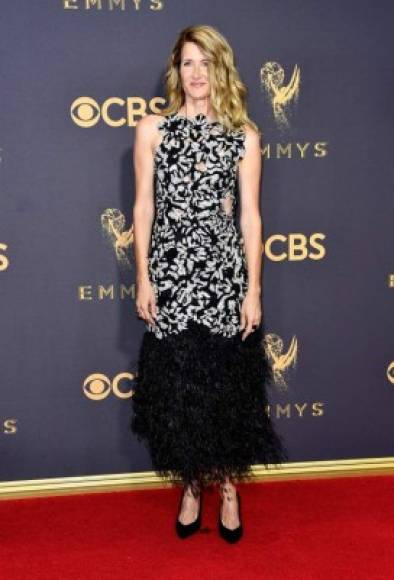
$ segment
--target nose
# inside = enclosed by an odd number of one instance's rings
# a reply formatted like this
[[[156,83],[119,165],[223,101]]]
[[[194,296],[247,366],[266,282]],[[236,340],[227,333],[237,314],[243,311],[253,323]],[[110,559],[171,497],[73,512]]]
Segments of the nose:
[[[203,76],[202,72],[204,68],[203,65],[201,65],[196,64],[193,68],[192,77],[193,81],[199,82],[197,81],[202,80]]]

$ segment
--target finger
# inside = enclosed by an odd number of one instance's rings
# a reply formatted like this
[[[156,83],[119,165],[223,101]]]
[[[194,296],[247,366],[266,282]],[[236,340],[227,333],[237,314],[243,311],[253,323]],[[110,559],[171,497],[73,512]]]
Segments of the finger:
[[[141,306],[140,305],[138,312],[138,317],[145,321],[147,320],[147,313],[145,308]]]
[[[152,325],[156,324],[152,316],[151,311],[151,304],[148,305],[147,318],[147,322]]]
[[[149,324],[155,325],[155,321],[153,311],[154,306],[152,305],[150,305],[150,309],[148,314],[149,318]]]
[[[255,315],[253,318],[249,319],[246,330],[246,336],[256,331],[260,323],[260,321],[259,316]]]
[[[242,340],[245,340],[249,333],[250,333],[249,326],[249,322],[247,314],[245,312],[244,321],[244,327],[245,329],[242,335]]]
[[[155,300],[153,300],[151,304],[152,304],[151,307],[152,314],[155,319],[157,318],[157,308]]]
[[[245,338],[253,332],[254,330],[251,322],[249,322],[245,330],[245,334],[244,332]]]
[[[244,311],[242,308],[241,312],[240,321],[240,330],[243,330],[244,326],[245,328],[246,320],[246,316]]]
[[[246,328],[242,336],[242,340],[244,341],[250,333],[250,331]]]

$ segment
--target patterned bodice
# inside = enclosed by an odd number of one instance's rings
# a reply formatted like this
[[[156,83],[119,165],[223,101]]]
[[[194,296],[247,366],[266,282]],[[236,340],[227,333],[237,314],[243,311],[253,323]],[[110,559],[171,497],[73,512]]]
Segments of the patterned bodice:
[[[219,121],[209,121],[201,112],[195,118],[187,118],[179,114],[172,114],[160,121],[158,127],[163,139],[155,151],[154,162],[155,194],[155,213],[149,257],[149,272],[156,292],[159,317],[155,332],[160,339],[168,332],[177,332],[186,327],[188,319],[193,319],[209,325],[213,332],[220,332],[229,337],[237,331],[238,317],[238,300],[246,290],[246,265],[241,235],[236,226],[235,220],[238,161],[245,155],[245,133],[241,131],[227,131]]]
[[[244,156],[244,133],[235,131],[226,133],[223,126],[217,121],[210,122],[202,113],[193,118],[187,118],[178,114],[171,115],[160,122],[158,128],[162,135],[162,140],[156,151],[155,157],[156,183],[156,206],[158,221],[164,219],[167,223],[175,226],[181,221],[185,223],[197,216],[201,220],[217,219],[223,207],[220,202],[228,195],[232,197],[234,211],[236,206],[235,190],[237,175],[237,161]]]

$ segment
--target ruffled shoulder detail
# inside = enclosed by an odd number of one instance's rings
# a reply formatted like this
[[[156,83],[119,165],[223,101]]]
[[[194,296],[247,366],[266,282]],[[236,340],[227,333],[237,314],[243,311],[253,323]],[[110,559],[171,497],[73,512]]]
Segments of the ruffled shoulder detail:
[[[162,131],[164,130],[168,130],[175,127],[178,124],[174,123],[173,115],[167,115],[158,123],[157,128]]]
[[[158,129],[174,129],[183,130],[189,128],[200,129],[212,127],[222,127],[222,124],[218,121],[209,121],[206,116],[202,113],[197,114],[194,118],[188,118],[178,113],[174,113],[164,117],[158,124]]]
[[[225,129],[220,121],[209,121],[204,113],[199,113],[193,118],[188,118],[178,113],[174,113],[164,117],[158,124],[158,129],[171,128],[176,128],[183,129],[190,126],[196,129],[209,128],[221,129],[225,132]],[[234,130],[226,132],[232,136],[240,134],[245,135],[242,130]]]
[[[231,134],[231,138],[234,140],[235,146],[238,152],[238,157],[239,159],[243,159],[245,155],[246,150],[245,145],[245,141],[246,135],[244,131],[240,130],[238,131],[232,131]]]
[[[178,113],[174,113],[164,117],[157,125],[158,130],[164,134],[163,142],[165,142],[174,137],[181,139],[181,140],[190,137],[196,137],[200,134],[204,135],[207,139],[217,138],[218,142],[224,140],[228,143],[229,147],[236,159],[242,159],[245,154],[245,132],[242,130],[232,130],[228,131],[219,121],[209,121],[204,113],[199,113],[193,118],[188,118]]]

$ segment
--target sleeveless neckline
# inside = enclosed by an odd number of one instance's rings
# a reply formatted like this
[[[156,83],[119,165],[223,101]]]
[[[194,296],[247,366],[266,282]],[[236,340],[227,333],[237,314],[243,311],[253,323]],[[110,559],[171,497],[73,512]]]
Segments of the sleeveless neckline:
[[[216,120],[209,121],[207,117],[204,113],[199,113],[194,117],[187,117],[179,113],[174,113],[171,115],[174,119],[175,118],[181,119],[187,122],[189,122],[193,124],[200,123],[204,123],[208,125],[211,125],[220,124],[220,121]]]

